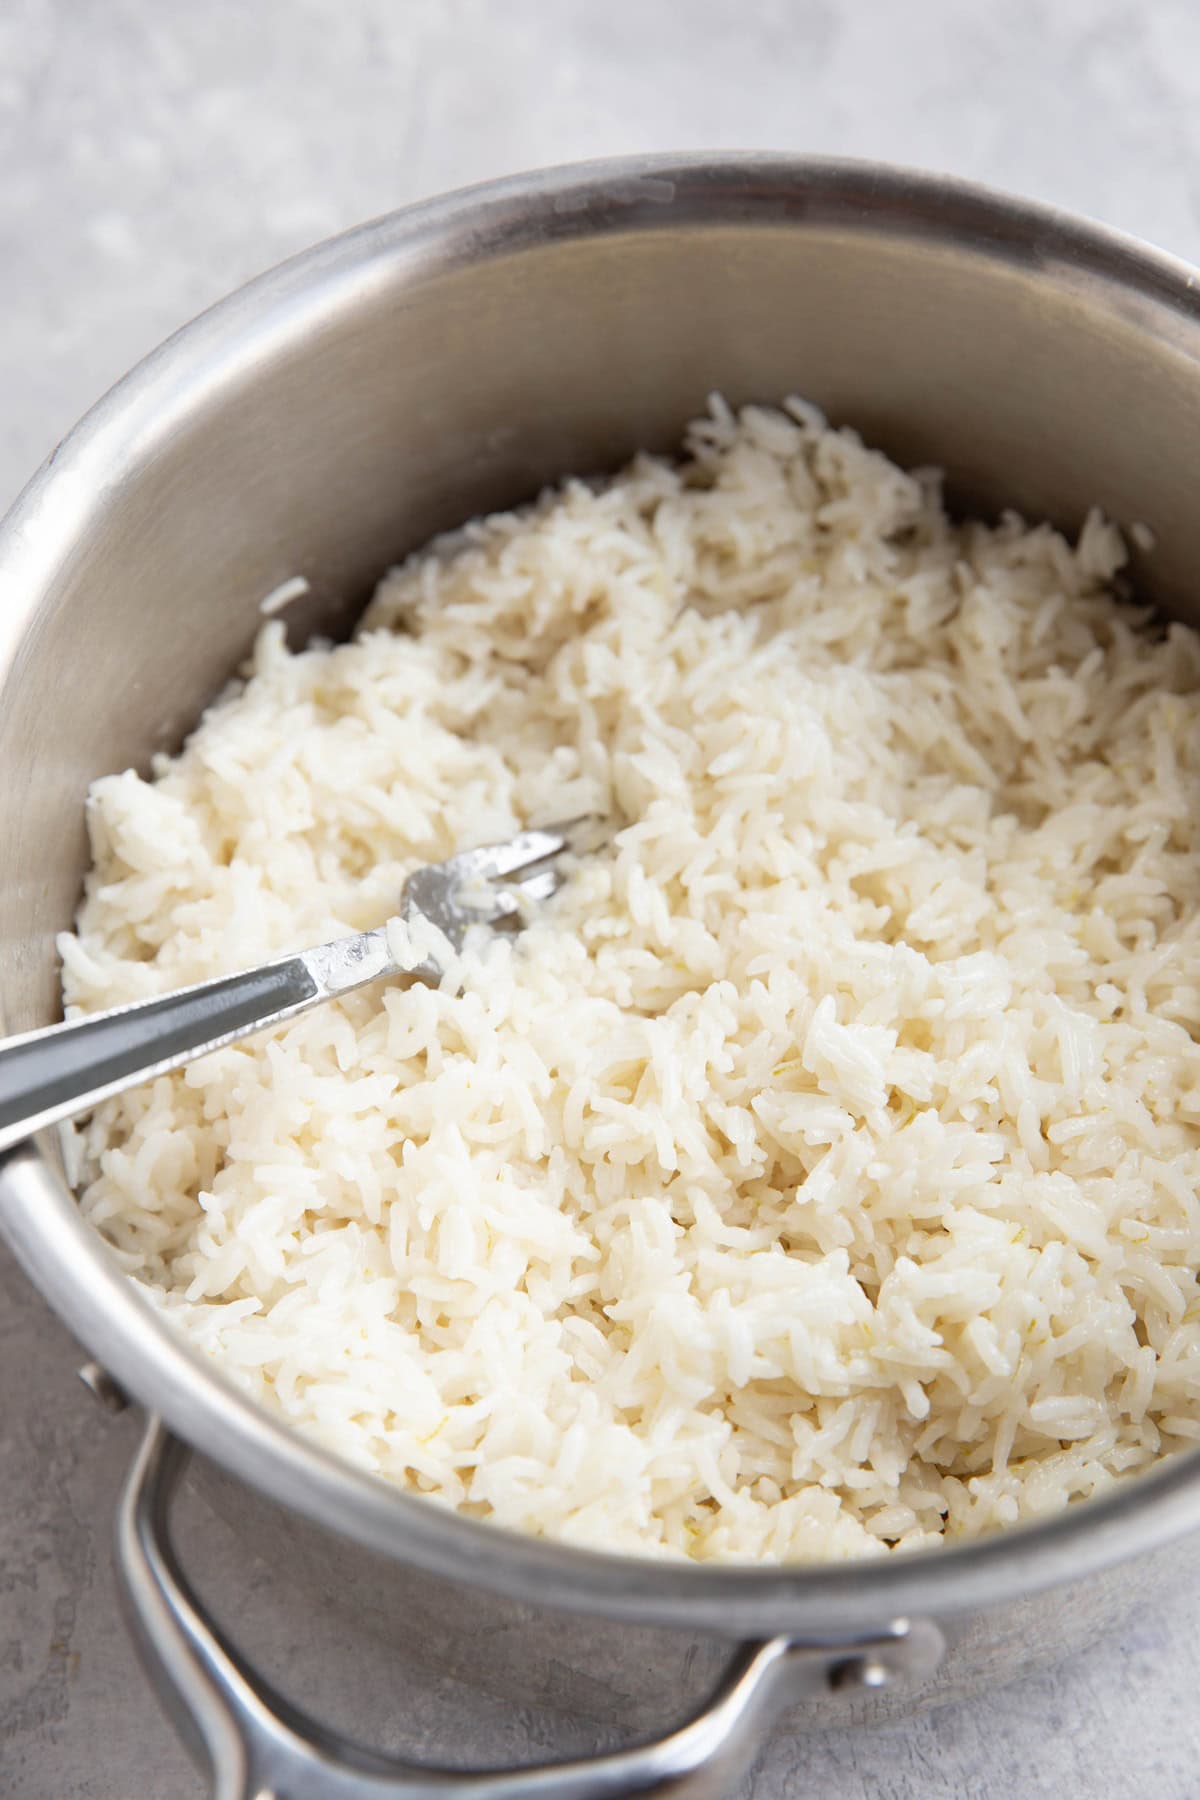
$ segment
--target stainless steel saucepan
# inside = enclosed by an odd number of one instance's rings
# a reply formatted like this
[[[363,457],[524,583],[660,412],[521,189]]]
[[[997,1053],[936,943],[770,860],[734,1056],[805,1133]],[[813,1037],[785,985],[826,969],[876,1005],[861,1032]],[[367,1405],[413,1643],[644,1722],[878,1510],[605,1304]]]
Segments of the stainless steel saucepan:
[[[502,181],[370,224],[282,266],[183,330],[98,405],[32,482],[0,532],[0,995],[6,1031],[32,1030],[58,1016],[53,934],[72,919],[86,857],[81,804],[89,780],[176,745],[252,643],[263,596],[299,576],[308,588],[286,613],[293,633],[344,630],[386,566],[438,529],[527,497],[562,472],[610,469],[637,447],[669,448],[714,389],[736,403],[802,393],[906,462],[945,464],[954,500],[986,509],[1012,505],[1074,527],[1092,501],[1154,533],[1133,572],[1142,592],[1181,616],[1200,616],[1200,276],[1162,255],[1088,225],[954,183],[882,168],[751,155],[623,161]],[[130,1616],[152,1674],[211,1769],[219,1796],[314,1796],[720,1794],[734,1787],[773,1713],[868,1720],[969,1691],[1088,1639],[1200,1543],[1200,1460],[1188,1455],[1067,1514],[957,1549],[812,1570],[655,1565],[527,1540],[385,1488],[268,1419],[171,1333],[83,1225],[50,1143],[13,1150],[0,1166],[0,1226],[34,1282],[149,1421],[120,1513],[117,1548]],[[523,1694],[621,1721],[642,1747],[518,1776],[430,1771],[356,1748],[273,1697],[192,1597],[169,1541],[169,1494],[189,1449],[207,1489],[295,1575],[303,1568],[356,1610],[363,1632],[397,1633]],[[713,1683],[682,1728],[656,1708],[703,1677]]]

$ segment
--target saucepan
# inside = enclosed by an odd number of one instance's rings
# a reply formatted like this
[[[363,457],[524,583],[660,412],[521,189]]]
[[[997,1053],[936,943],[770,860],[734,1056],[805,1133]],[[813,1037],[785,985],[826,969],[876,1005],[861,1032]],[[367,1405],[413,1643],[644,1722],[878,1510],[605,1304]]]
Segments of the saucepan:
[[[0,1002],[7,1031],[29,1030],[57,1016],[54,934],[72,919],[84,866],[83,796],[90,780],[175,747],[251,646],[262,598],[290,582],[292,634],[345,632],[382,571],[437,530],[530,497],[555,476],[612,469],[637,448],[670,449],[714,390],[734,403],[802,394],[907,464],[943,464],[954,503],[994,511],[1009,505],[1073,529],[1093,502],[1139,531],[1132,576],[1142,595],[1172,614],[1200,621],[1200,275],[1154,251],[1078,221],[953,182],[879,167],[759,155],[623,160],[502,181],[376,221],[283,265],[184,329],[103,400],[38,473],[0,531]],[[121,1507],[116,1542],[127,1610],[150,1671],[225,1796],[718,1794],[735,1787],[772,1717],[868,1721],[966,1693],[1118,1627],[1121,1610],[1200,1545],[1200,1459],[1185,1455],[1064,1514],[955,1548],[814,1568],[688,1566],[623,1558],[516,1536],[383,1486],[267,1417],[170,1331],[81,1220],[51,1140],[13,1151],[0,1168],[0,1227],[30,1276],[147,1424]],[[619,1724],[635,1747],[520,1773],[427,1768],[352,1744],[274,1693],[198,1601],[171,1540],[171,1492],[189,1456],[195,1476],[292,1581],[301,1572],[353,1610],[363,1634],[392,1634],[502,1690]]]

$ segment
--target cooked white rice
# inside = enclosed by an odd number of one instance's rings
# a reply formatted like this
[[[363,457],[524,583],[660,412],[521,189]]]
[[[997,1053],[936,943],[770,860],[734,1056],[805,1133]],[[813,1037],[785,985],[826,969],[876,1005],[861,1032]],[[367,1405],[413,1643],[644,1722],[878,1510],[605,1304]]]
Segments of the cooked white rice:
[[[1123,554],[1117,531],[1093,515],[1074,547],[1047,526],[952,524],[932,474],[909,475],[794,402],[783,411],[712,409],[677,464],[644,458],[603,488],[571,481],[528,510],[475,523],[388,577],[350,645],[288,653],[280,623],[264,626],[247,676],[209,712],[179,757],[96,783],[89,812],[95,861],[76,935],[61,940],[67,999],[101,1009],[385,920],[411,867],[536,822],[601,812],[621,827],[519,940],[476,943],[440,990],[380,984],[103,1107],[87,1131],[86,1214],[189,1338],[271,1410],[360,1466],[475,1516],[603,1548],[710,1559],[829,1559],[929,1544],[1052,1511],[1200,1436],[1200,1106],[1197,773],[1200,757],[1200,639],[1179,625],[1163,632],[1111,595]]]

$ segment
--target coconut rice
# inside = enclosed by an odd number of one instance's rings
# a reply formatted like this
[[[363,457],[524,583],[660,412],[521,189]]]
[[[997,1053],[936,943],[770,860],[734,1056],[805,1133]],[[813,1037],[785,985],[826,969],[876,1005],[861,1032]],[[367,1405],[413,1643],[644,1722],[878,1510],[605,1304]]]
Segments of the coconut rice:
[[[385,921],[411,868],[550,819],[603,813],[616,833],[515,940],[481,934],[437,989],[378,984],[104,1105],[83,1132],[84,1212],[171,1321],[250,1395],[351,1462],[475,1517],[604,1549],[718,1560],[829,1560],[934,1544],[1052,1511],[1200,1437],[1200,1105],[1197,773],[1200,766],[1200,638],[1119,601],[1120,535],[1094,514],[1074,546],[1047,526],[950,522],[933,473],[907,474],[798,402],[778,411],[711,408],[676,463],[643,457],[609,484],[570,481],[526,510],[473,523],[390,574],[350,644],[288,652],[281,622],[264,624],[249,669],[206,715],[180,756],[95,783],[88,807],[94,862],[76,932],[61,939],[66,1000],[95,1011]]]

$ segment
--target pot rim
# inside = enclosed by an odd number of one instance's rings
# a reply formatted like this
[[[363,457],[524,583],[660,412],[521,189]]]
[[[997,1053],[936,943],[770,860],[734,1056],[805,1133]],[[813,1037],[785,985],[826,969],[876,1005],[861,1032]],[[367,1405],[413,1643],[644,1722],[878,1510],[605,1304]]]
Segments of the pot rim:
[[[99,401],[35,475],[0,528],[0,681],[11,670],[42,599],[117,489],[132,482],[173,427],[267,354],[280,351],[375,290],[564,238],[715,222],[794,229],[807,223],[918,238],[1037,270],[1044,278],[1107,288],[1124,316],[1189,351],[1200,370],[1200,275],[1181,261],[1104,227],[959,180],[871,163],[767,153],[625,157],[512,176],[407,207],[322,243],[260,276],[174,334]],[[463,1517],[345,1464],[243,1395],[183,1339],[123,1273],[49,1161],[28,1145],[0,1161],[0,1229],[46,1299],[124,1389],[225,1470],[338,1534],[394,1559],[523,1600],[574,1611],[744,1635],[784,1630],[849,1633],[896,1615],[963,1612],[1086,1575],[1200,1526],[1200,1450],[1176,1456],[1111,1491],[1042,1520],[962,1544],[844,1564],[778,1568],[661,1562],[568,1546]]]

